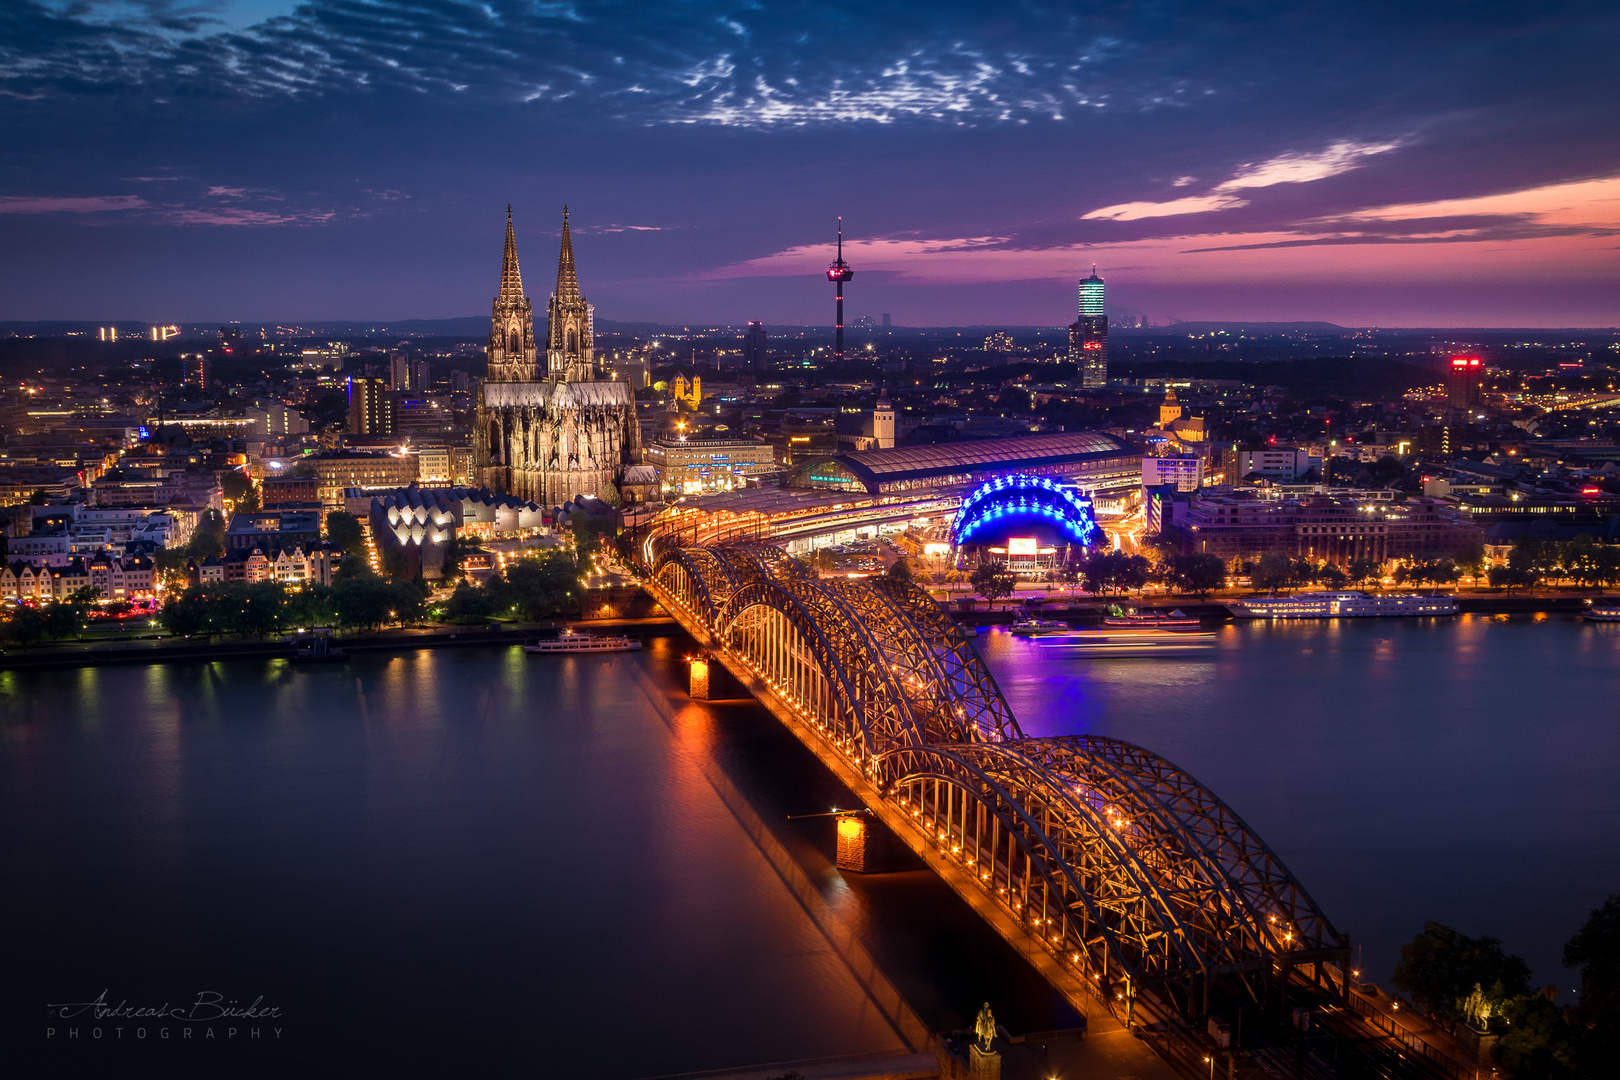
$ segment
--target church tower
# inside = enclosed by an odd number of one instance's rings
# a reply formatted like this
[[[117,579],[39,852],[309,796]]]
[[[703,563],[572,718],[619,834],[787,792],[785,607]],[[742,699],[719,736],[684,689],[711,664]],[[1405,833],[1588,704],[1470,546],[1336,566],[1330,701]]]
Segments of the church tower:
[[[565,205],[556,285],[548,306],[547,374],[567,382],[594,381],[593,310],[580,293],[567,207]]]
[[[475,467],[480,485],[546,506],[557,506],[579,495],[609,498],[624,467],[640,463],[640,445],[634,393],[628,384],[620,380],[598,381],[594,360],[593,311],[580,292],[567,210],[565,206],[556,287],[550,298],[544,366],[540,365],[529,298],[524,295],[515,247],[510,206],[499,292],[494,302],[488,350],[488,377],[479,385],[474,430]]]
[[[537,378],[537,354],[530,299],[524,294],[516,250],[511,208],[508,204],[505,247],[499,291],[493,302],[491,333],[488,346],[489,380],[501,382],[531,381]]]

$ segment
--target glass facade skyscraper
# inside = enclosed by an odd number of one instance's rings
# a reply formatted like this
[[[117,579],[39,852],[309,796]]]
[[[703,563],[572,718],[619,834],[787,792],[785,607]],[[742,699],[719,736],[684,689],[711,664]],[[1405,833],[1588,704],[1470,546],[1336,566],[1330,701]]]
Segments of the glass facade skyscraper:
[[[1104,300],[1105,282],[1098,275],[1094,264],[1091,276],[1078,282],[1078,319],[1070,328],[1070,359],[1079,366],[1083,387],[1090,388],[1103,387],[1107,382],[1107,344],[1108,326]]]

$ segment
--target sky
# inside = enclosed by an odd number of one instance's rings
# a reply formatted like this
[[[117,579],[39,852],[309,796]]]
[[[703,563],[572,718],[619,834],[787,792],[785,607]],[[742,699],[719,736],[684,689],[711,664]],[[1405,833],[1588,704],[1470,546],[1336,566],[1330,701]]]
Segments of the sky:
[[[830,325],[833,287],[824,280],[839,215],[845,224],[847,318],[890,312],[896,325],[1063,325],[1075,319],[1075,282],[1097,264],[1114,310],[1166,320],[1329,321],[1351,326],[1615,326],[1620,320],[1620,6],[1611,1],[1522,3],[1214,0],[780,3],[769,0],[5,0],[0,5],[0,320],[133,318],[155,322],[442,318],[486,313],[498,283],[506,205],[512,204],[527,290],[540,308],[552,286],[563,204],[569,205],[583,290],[602,320]]]

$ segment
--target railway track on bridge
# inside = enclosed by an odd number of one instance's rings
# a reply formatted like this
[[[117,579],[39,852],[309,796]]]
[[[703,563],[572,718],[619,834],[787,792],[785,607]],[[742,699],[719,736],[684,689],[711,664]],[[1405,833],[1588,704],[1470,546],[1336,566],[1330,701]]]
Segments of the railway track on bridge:
[[[1365,1022],[1346,1006],[1349,946],[1275,854],[1225,803],[1176,766],[1139,746],[1100,737],[1027,738],[968,639],[932,598],[912,584],[884,579],[824,580],[773,545],[759,541],[695,543],[654,536],[643,549],[647,588],[690,634],[866,804],[873,816],[928,865],[1082,1014],[1106,1014],[1143,1033],[1165,1060],[1189,1078],[1208,1076],[1212,1057],[1229,1076],[1364,1077],[1460,1080],[1464,1073],[1444,1054],[1427,1061]],[[1277,1016],[1285,999],[1329,1022],[1312,1037],[1283,1038],[1251,1021],[1252,1050],[1232,1061],[1205,1032],[1208,1020],[1243,1007],[1256,1019]]]

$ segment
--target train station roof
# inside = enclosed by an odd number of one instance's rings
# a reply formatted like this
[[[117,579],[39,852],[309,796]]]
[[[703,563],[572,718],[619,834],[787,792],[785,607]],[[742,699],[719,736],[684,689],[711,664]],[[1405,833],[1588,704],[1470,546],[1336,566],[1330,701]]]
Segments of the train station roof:
[[[873,493],[970,481],[984,474],[1023,471],[1050,473],[1095,460],[1136,456],[1137,452],[1111,436],[1095,432],[1068,432],[976,440],[843,453],[817,459],[795,470],[790,486],[809,488],[845,488],[860,486]]]

